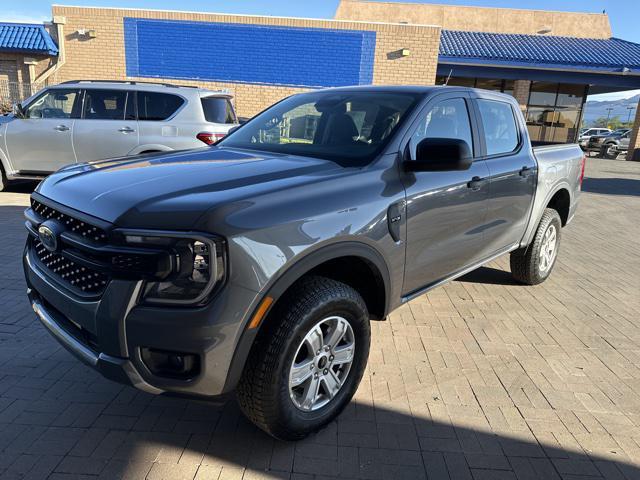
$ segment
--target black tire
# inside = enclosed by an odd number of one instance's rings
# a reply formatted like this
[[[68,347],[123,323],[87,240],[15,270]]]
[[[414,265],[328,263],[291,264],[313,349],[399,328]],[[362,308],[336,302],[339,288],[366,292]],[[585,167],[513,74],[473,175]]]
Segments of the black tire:
[[[0,192],[4,191],[8,184],[8,181],[5,174],[4,169],[0,163]]]
[[[242,411],[258,427],[275,438],[285,440],[298,440],[320,429],[334,419],[350,401],[360,382],[366,366],[370,345],[370,328],[368,311],[362,298],[354,289],[340,282],[316,276],[301,279],[277,304],[258,336],[250,354],[237,390],[237,398]],[[311,411],[304,411],[294,404],[289,388],[289,376],[291,367],[299,347],[308,333],[322,320],[337,315],[348,322],[352,329],[355,348],[352,363],[337,394],[325,405]]]
[[[532,285],[540,284],[548,278],[556,262],[561,240],[561,229],[562,225],[560,217],[557,211],[553,209],[547,208],[544,212],[540,221],[533,240],[527,247],[513,251],[510,256],[510,266],[513,277],[518,281],[525,284]],[[556,239],[553,257],[545,269],[540,256],[546,232],[552,225],[555,230]]]

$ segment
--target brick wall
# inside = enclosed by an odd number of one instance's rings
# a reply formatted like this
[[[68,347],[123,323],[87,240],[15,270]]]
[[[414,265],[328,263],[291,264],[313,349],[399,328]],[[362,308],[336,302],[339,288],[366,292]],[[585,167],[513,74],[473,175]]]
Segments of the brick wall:
[[[373,84],[415,84],[430,85],[435,82],[440,33],[440,27],[381,23],[305,19],[160,11],[53,6],[53,16],[62,16],[66,19],[64,40],[66,52],[66,63],[56,75],[55,80],[60,81],[75,79],[99,79],[163,81],[214,88],[226,88],[236,95],[236,105],[239,115],[248,116],[255,114],[281,98],[308,89],[303,87],[268,85],[187,79],[127,77],[125,51],[124,18],[156,19],[191,22],[206,22],[300,28],[361,31],[375,32],[376,41],[373,64]],[[83,30],[95,30],[95,38],[89,38],[76,32]],[[398,55],[401,49],[408,49],[411,53],[407,56]],[[335,51],[336,61],[340,60],[340,52]],[[203,44],[201,48],[216,48]],[[237,55],[237,61],[242,62],[243,58]],[[225,54],[235,55],[233,51]]]
[[[348,20],[394,22],[406,22],[416,24],[436,24],[445,29],[471,31],[507,33],[536,34],[542,30],[550,29],[550,35],[596,38],[611,38],[611,30],[608,15],[604,14],[516,9],[442,5],[352,0],[341,0],[335,15],[336,19]]]

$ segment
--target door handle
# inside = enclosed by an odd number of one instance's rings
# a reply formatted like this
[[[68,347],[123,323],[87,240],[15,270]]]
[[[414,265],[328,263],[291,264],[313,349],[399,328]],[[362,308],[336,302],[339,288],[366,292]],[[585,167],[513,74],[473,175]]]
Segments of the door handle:
[[[53,129],[59,132],[64,132],[70,130],[68,129],[70,128],[65,125],[58,125]]]
[[[525,178],[533,174],[534,172],[533,168],[525,166],[523,166],[519,173],[520,176]]]
[[[488,181],[486,178],[482,178],[477,176],[475,176],[467,183],[467,187],[470,188],[475,191],[479,190],[481,187],[485,185]]]
[[[123,133],[134,133],[135,131],[135,130],[129,127],[123,127],[117,130],[120,132]]]

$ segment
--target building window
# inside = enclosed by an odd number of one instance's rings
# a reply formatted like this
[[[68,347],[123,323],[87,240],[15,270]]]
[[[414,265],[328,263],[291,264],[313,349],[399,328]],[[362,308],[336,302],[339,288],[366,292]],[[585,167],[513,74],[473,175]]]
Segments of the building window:
[[[528,130],[532,141],[548,143],[568,143],[576,141],[582,109],[586,92],[586,87],[582,85],[573,85],[544,82],[532,82],[531,84],[526,116]]]
[[[514,81],[512,80],[491,79],[481,78],[449,77],[448,82],[447,81],[447,76],[436,76],[436,85],[444,85],[445,83],[449,86],[459,86],[484,89],[487,90],[497,91],[513,95],[514,85]]]

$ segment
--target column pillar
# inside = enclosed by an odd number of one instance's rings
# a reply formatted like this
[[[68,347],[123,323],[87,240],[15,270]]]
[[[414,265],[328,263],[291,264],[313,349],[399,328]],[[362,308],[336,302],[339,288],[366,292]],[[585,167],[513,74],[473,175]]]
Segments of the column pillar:
[[[640,108],[637,108],[636,111],[634,123],[630,134],[630,138],[629,147],[626,158],[627,160],[640,161]]]
[[[527,80],[516,80],[514,83],[514,90],[513,95],[518,102],[523,113],[525,112],[527,107],[529,96],[531,81]]]

